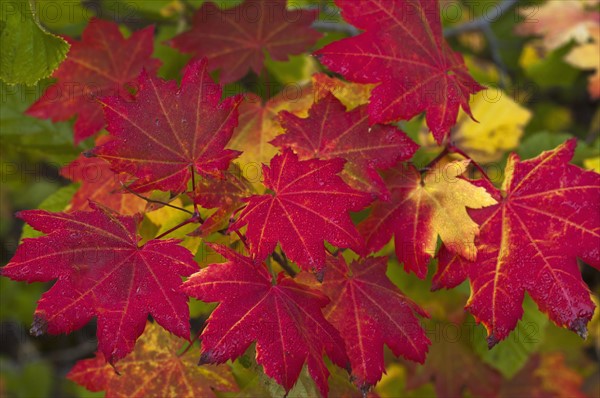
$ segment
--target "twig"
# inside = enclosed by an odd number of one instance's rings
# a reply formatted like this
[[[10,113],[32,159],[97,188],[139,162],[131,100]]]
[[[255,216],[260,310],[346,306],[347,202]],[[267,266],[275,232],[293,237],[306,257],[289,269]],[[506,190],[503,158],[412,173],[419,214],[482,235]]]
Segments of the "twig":
[[[483,33],[486,38],[491,54],[493,60],[500,72],[500,88],[506,87],[508,79],[508,71],[500,53],[500,42],[491,28],[491,23],[495,22],[486,16],[488,15],[483,15],[466,23],[444,29],[444,36],[448,38],[467,32],[479,30]],[[512,7],[517,4],[517,0],[505,0],[497,4],[497,11],[499,16],[505,13]]]
[[[97,348],[97,342],[89,340],[90,341],[85,341],[77,346],[50,352],[45,354],[46,358],[52,361],[57,362],[71,362],[86,356],[94,352]]]
[[[352,25],[345,23],[333,21],[327,21],[322,20],[316,21],[312,24],[313,29],[321,30],[327,32],[335,32],[344,33],[349,36],[354,36],[359,35],[360,31]]]
[[[467,32],[481,29],[485,26],[489,26],[493,21],[488,18],[487,15],[483,15],[470,21],[459,25],[446,28],[443,33],[445,37],[451,37]],[[501,15],[517,4],[518,0],[504,0],[497,4],[498,15]]]
[[[487,39],[492,57],[493,60],[500,72],[500,76],[499,87],[502,89],[506,88],[508,83],[508,70],[502,58],[500,51],[500,45],[498,39],[489,24],[482,27],[482,31],[486,38]]]

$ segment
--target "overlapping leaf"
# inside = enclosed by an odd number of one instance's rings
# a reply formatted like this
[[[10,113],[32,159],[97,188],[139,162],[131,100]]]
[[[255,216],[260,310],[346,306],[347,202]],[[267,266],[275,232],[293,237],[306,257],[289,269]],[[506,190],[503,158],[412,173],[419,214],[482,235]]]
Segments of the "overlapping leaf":
[[[325,253],[324,240],[338,247],[348,247],[359,253],[364,252],[364,242],[350,219],[349,211],[359,211],[371,202],[370,195],[351,189],[337,174],[343,170],[344,163],[343,159],[300,161],[290,149],[286,149],[283,153],[274,157],[269,166],[263,166],[264,184],[274,194],[255,195],[249,198],[247,207],[243,210],[238,220],[231,226],[230,230],[237,230],[247,224],[246,235],[252,252],[258,260],[263,260],[273,251],[278,241],[289,258],[297,263],[305,270],[315,269],[320,271],[325,265]]]
[[[488,343],[490,347],[506,337],[515,327],[523,312],[522,307],[524,293],[528,292],[541,309],[558,325],[567,327],[583,336],[587,334],[586,325],[595,310],[588,288],[581,277],[576,260],[577,256],[596,268],[600,268],[600,192],[600,175],[569,164],[577,142],[572,139],[554,150],[545,152],[532,160],[520,161],[516,155],[509,157],[502,191],[487,187],[500,204],[481,210],[474,210],[469,213],[482,228],[476,242],[478,253],[477,262],[471,263],[444,250],[440,252],[440,268],[434,279],[434,287],[452,287],[463,281],[468,275],[472,291],[466,308],[488,329]]]
[[[2,275],[17,280],[32,282],[47,282],[57,280],[50,290],[44,294],[38,304],[31,332],[36,336],[46,332],[53,334],[72,332],[82,327],[95,316],[98,323],[97,333],[99,349],[108,361],[114,362],[132,351],[137,338],[142,334],[149,313],[163,327],[180,337],[189,338],[190,329],[186,295],[178,291],[182,276],[187,276],[198,269],[191,253],[172,240],[151,240],[140,247],[136,229],[140,218],[117,215],[93,203],[91,212],[53,213],[40,210],[22,211],[20,215],[28,224],[47,235],[32,239],[25,239],[10,262],[2,270]]]
[[[318,14],[318,10],[294,9],[287,9],[287,0],[246,0],[240,5],[228,10],[221,10],[210,2],[204,3],[194,16],[192,29],[183,33],[171,40],[172,46],[184,52],[207,58],[210,71],[220,69],[220,82],[225,83],[233,82],[245,76],[249,69],[258,74],[262,71],[266,50],[272,59],[282,61],[287,60],[288,55],[301,53],[316,42],[322,35],[310,27]]]
[[[478,225],[467,215],[467,208],[480,208],[497,203],[484,188],[477,187],[460,177],[466,170],[469,161],[457,161],[441,166],[437,166],[428,171],[422,176],[414,166],[401,164],[386,173],[385,181],[391,193],[390,202],[376,201],[369,217],[358,226],[366,240],[368,249],[373,252],[381,249],[395,234],[395,248],[397,257],[404,265],[407,270],[415,272],[420,278],[424,278],[427,272],[427,264],[435,252],[438,234],[445,244],[456,253],[470,259],[475,259],[476,253],[474,239],[478,232]]]
[[[191,350],[180,356],[179,352],[190,343],[185,340],[173,336],[154,323],[148,323],[144,332],[136,344],[134,351],[118,363],[116,369],[106,363],[101,353],[96,353],[96,357],[78,361],[66,377],[93,391],[106,391],[106,398],[127,397],[156,397],[167,398],[216,396],[215,391],[236,391],[236,385],[228,366],[197,366],[197,354]]]
[[[346,367],[348,360],[343,342],[335,328],[326,321],[320,309],[330,301],[319,292],[296,282],[282,273],[275,283],[263,264],[241,255],[226,247],[211,245],[213,249],[229,260],[222,264],[213,264],[193,275],[184,284],[184,291],[191,296],[207,302],[220,302],[219,306],[212,313],[202,334],[202,348],[201,363],[221,363],[241,356],[252,342],[256,342],[256,359],[263,367],[266,374],[274,379],[289,391],[296,381],[305,362],[311,375],[323,395],[327,397],[329,372],[323,361],[324,353],[338,366]]]
[[[385,371],[384,356],[384,344],[388,345],[395,355],[423,363],[430,343],[415,314],[427,317],[426,313],[406,297],[386,276],[387,257],[370,257],[360,261],[353,261],[349,266],[341,255],[336,258],[328,256],[327,267],[322,284],[315,285],[332,300],[323,311],[326,318],[340,333],[345,342],[350,360],[354,382],[362,391],[366,391],[378,382]],[[306,273],[301,275],[306,279],[315,277]]]
[[[469,97],[483,88],[469,75],[461,55],[452,51],[443,38],[438,2],[427,0],[410,1],[406,0],[336,0],[345,19],[366,32],[357,36],[334,42],[316,53],[326,66],[350,80],[361,83],[381,83],[372,92],[368,108],[371,123],[385,123],[401,119],[406,121],[425,110],[427,123],[439,144],[444,140],[455,123],[460,106],[469,114]]]
[[[312,84],[302,86],[292,85],[287,86],[278,94],[263,104],[259,96],[251,95],[246,95],[246,100],[239,106],[239,125],[236,129],[230,143],[229,148],[244,151],[236,161],[240,166],[245,176],[252,181],[259,181],[260,175],[260,163],[267,163],[277,152],[277,148],[269,143],[277,136],[284,133],[278,117],[278,113],[284,111],[291,113],[299,117],[307,117],[311,106],[330,92],[350,110],[367,103],[372,86],[345,82],[339,79],[329,77],[324,74],[314,74],[312,78]]]
[[[239,168],[232,166],[222,179],[202,179],[196,182],[196,190],[189,193],[195,203],[207,209],[217,209],[207,218],[206,218],[200,227],[194,234],[201,236],[206,236],[219,230],[227,228],[231,217],[236,210],[243,206],[244,202],[243,200],[253,192],[250,183],[242,176]]]
[[[0,16],[0,48],[2,48],[2,56],[0,60],[0,78],[9,84],[24,83],[28,85],[34,85],[41,79],[49,77],[65,58],[69,49],[69,45],[65,40],[50,33],[41,26],[36,15],[37,9],[36,4],[26,0],[17,0],[4,3]]]
[[[108,95],[119,95],[131,101],[131,95],[127,90],[127,85],[133,81],[144,68],[152,73],[159,67],[159,61],[151,58],[153,50],[153,28],[150,27],[133,33],[130,38],[125,39],[120,32],[117,24],[93,18],[83,33],[81,42],[68,39],[71,45],[67,58],[53,74],[58,81],[46,90],[42,97],[27,110],[27,114],[41,118],[49,118],[54,121],[65,120],[77,115],[74,134],[76,143],[93,135],[106,125],[102,112],[102,107],[98,102],[98,98]]]
[[[107,97],[102,100],[112,140],[91,152],[109,161],[114,172],[125,172],[138,178],[129,188],[139,191],[159,190],[181,192],[185,191],[193,169],[204,176],[219,174],[228,167],[231,160],[237,156],[238,152],[224,149],[232,135],[238,118],[237,108],[242,96],[230,97],[221,102],[222,87],[213,83],[206,69],[206,60],[201,60],[187,66],[179,90],[175,81],[166,81],[143,72],[138,79],[139,90],[134,101],[117,96]]]
[[[89,210],[88,204],[90,200],[94,201],[112,209],[123,215],[132,215],[143,211],[146,206],[146,201],[124,191],[123,185],[129,181],[130,177],[125,174],[116,174],[109,168],[109,163],[102,159],[98,158],[90,158],[80,155],[76,160],[61,169],[60,173],[64,177],[81,184],[71,201],[70,211],[85,210]]]
[[[271,143],[282,148],[292,148],[300,159],[328,159],[341,158],[347,161],[341,175],[347,183],[355,189],[380,195],[386,198],[389,194],[384,183],[377,171],[391,167],[399,161],[411,159],[418,146],[400,130],[392,126],[376,125],[369,128],[367,109],[364,105],[347,112],[342,103],[331,94],[327,94],[312,106],[306,119],[285,111],[279,113],[279,118],[286,133],[275,138]]]
[[[434,330],[452,331],[435,336],[439,339],[433,343],[423,366],[408,366],[407,388],[412,389],[430,382],[434,383],[436,393],[438,397],[459,397],[466,396],[465,391],[469,390],[474,396],[490,398],[497,397],[502,380],[501,374],[490,366],[484,363],[468,345],[466,341],[454,340],[456,324],[438,323]],[[464,336],[473,337],[468,332],[464,332]],[[459,328],[458,334],[459,338],[462,332]],[[452,332],[452,337],[448,336]]]
[[[277,152],[277,148],[268,143],[278,135],[284,133],[277,118],[278,112],[284,110],[301,115],[305,115],[312,104],[314,97],[311,86],[303,86],[283,91],[263,104],[259,96],[248,94],[239,107],[239,125],[236,129],[229,145],[230,149],[244,151],[236,161],[246,178],[253,182],[259,182],[261,178],[261,163],[267,163]]]

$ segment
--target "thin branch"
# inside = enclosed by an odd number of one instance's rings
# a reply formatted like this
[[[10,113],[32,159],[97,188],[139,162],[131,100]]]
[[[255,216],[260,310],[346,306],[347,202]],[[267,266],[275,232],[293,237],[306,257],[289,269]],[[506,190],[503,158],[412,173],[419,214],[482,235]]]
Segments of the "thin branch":
[[[52,361],[59,362],[71,362],[86,356],[94,352],[97,348],[97,342],[89,340],[90,341],[85,341],[80,344],[76,346],[51,352],[44,354],[46,358]]]
[[[463,33],[477,30],[481,30],[484,26],[488,26],[493,22],[487,15],[483,15],[470,21],[459,25],[446,28],[443,33],[445,37],[452,37]],[[504,0],[498,4],[496,9],[499,16],[505,13],[517,4],[518,0]]]
[[[323,31],[328,32],[344,33],[349,36],[356,36],[361,32],[356,28],[349,24],[341,22],[321,20],[313,22],[312,27],[315,29]]]
[[[160,204],[164,206],[168,207],[187,213],[191,215],[194,215],[194,213],[188,210],[162,201],[149,198],[142,195],[132,190],[127,186],[123,183],[121,182],[122,187],[128,192],[150,203]]]
[[[486,25],[482,27],[482,31],[486,38],[488,42],[492,58],[498,69],[499,69],[500,75],[499,87],[502,89],[506,89],[508,82],[508,70],[502,58],[500,51],[500,45],[498,39],[492,29],[490,25]]]
[[[508,80],[508,71],[500,52],[500,42],[490,26],[495,21],[491,19],[486,15],[482,15],[482,16],[462,24],[444,29],[444,36],[448,38],[467,32],[479,30],[483,33],[486,38],[491,53],[492,59],[500,71],[500,88],[506,87]],[[510,9],[517,4],[517,0],[504,0],[498,4],[496,9],[499,17],[506,13]]]

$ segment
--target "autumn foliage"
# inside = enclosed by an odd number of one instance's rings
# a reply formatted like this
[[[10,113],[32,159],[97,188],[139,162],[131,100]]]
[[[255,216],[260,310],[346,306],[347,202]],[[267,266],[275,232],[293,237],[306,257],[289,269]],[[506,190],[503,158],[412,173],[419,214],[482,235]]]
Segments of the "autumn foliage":
[[[159,60],[153,57],[153,26],[142,28],[125,38],[116,23],[92,18],[79,39],[66,38],[71,50],[53,75],[55,81],[25,114],[58,122],[74,117],[73,142],[94,142],[60,173],[81,185],[63,211],[25,210],[17,215],[42,235],[23,239],[1,276],[22,282],[55,282],[38,302],[30,332],[35,335],[71,333],[96,320],[97,356],[79,361],[67,377],[93,391],[106,391],[106,396],[205,396],[233,394],[246,387],[239,381],[240,363],[255,362],[244,369],[274,380],[287,393],[308,377],[322,396],[370,395],[385,373],[394,374],[387,357],[398,357],[406,364],[410,387],[434,380],[438,394],[455,395],[467,389],[476,395],[497,396],[515,387],[501,382],[500,374],[461,344],[449,348],[457,363],[447,363],[422,324],[428,317],[437,322],[436,308],[424,308],[396,282],[412,273],[432,290],[468,289],[469,299],[454,306],[453,321],[464,322],[463,306],[486,329],[489,348],[502,344],[517,327],[527,294],[550,321],[585,338],[596,307],[578,261],[600,270],[600,174],[571,164],[577,144],[574,138],[525,161],[515,153],[509,154],[500,180],[490,178],[469,149],[469,137],[460,142],[461,126],[480,118],[471,107],[474,95],[486,89],[470,73],[460,52],[453,50],[445,38],[437,0],[335,0],[343,19],[358,29],[358,34],[317,45],[324,35],[313,27],[318,9],[286,8],[286,1],[247,0],[226,10],[208,1],[195,11],[190,28],[174,36],[166,44],[190,56],[179,81],[158,76]],[[265,65],[309,52],[323,67],[290,98],[283,91],[262,97],[230,90],[232,84],[270,76]],[[190,326],[190,302],[216,303],[202,314],[201,330]],[[90,85],[78,96],[56,100],[57,92],[72,80]],[[470,378],[444,373],[444,366],[470,369],[490,382],[485,386]],[[532,357],[545,373],[564,366],[562,357]],[[542,388],[544,374],[526,366],[516,377]],[[406,133],[402,123],[422,116],[425,139]],[[438,151],[423,165],[416,156],[433,148]],[[92,167],[102,178],[93,181],[85,176]],[[577,392],[577,376],[567,387]]]

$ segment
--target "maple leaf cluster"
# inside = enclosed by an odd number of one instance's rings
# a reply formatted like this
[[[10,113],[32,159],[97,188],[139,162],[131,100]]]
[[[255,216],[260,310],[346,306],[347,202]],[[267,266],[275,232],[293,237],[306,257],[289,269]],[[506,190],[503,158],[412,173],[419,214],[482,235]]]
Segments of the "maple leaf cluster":
[[[266,12],[266,2],[248,0],[226,13],[208,1],[197,11],[192,28],[171,40],[170,45],[195,57],[183,70],[181,84],[158,77],[152,53],[152,28],[141,29],[125,40],[114,23],[94,19],[54,75],[57,81],[27,112],[31,115],[60,121],[77,115],[74,131],[76,143],[106,128],[109,134],[97,136],[96,145],[61,172],[82,184],[68,211],[56,213],[40,210],[22,211],[19,216],[44,236],[24,240],[1,275],[28,282],[56,282],[38,303],[32,328],[33,334],[71,332],[97,318],[98,357],[78,363],[69,376],[94,390],[107,390],[108,395],[184,395],[213,388],[230,390],[235,382],[222,367],[191,370],[190,353],[177,354],[178,341],[190,340],[188,297],[218,304],[201,333],[200,364],[221,364],[240,357],[255,342],[257,360],[266,374],[290,391],[305,365],[323,396],[327,396],[329,373],[324,357],[350,373],[354,384],[366,393],[385,373],[384,345],[396,355],[423,364],[430,342],[419,320],[429,314],[403,294],[387,275],[388,257],[375,254],[394,237],[395,255],[407,271],[425,279],[431,258],[440,259],[432,287],[453,288],[468,278],[472,291],[466,307],[487,329],[490,347],[507,337],[521,316],[526,291],[553,322],[584,335],[595,308],[577,265],[577,258],[600,269],[600,175],[569,164],[576,142],[570,141],[529,161],[510,156],[503,186],[498,189],[485,178],[473,181],[464,177],[471,160],[434,161],[422,171],[409,162],[419,147],[395,123],[425,112],[427,124],[437,142],[454,151],[449,137],[461,107],[469,115],[469,97],[483,88],[470,76],[461,56],[444,41],[437,2],[390,0],[337,1],[344,18],[364,33],[331,43],[315,53],[320,61],[349,82],[318,75],[295,104],[276,97],[263,104],[247,102],[242,95],[223,98],[223,85],[264,69],[264,49],[277,61],[308,50],[322,35],[311,27],[317,11],[288,10],[283,0],[269,3],[277,12]],[[243,254],[223,244],[202,243],[225,259],[201,269],[192,252],[176,239],[164,239],[177,227],[146,240],[138,232],[147,208],[145,197],[157,191],[167,192],[169,200],[179,196],[191,202],[190,218],[179,225],[198,224],[194,236],[228,235],[245,247]],[[257,153],[263,163],[261,184],[248,183],[234,162],[252,153],[254,143],[271,148]],[[81,96],[94,96],[94,101],[74,97],[64,103],[50,100],[71,79],[94,84],[98,91],[82,90]],[[172,391],[154,375],[166,367],[186,390]],[[115,376],[112,366],[141,383],[136,391]],[[257,8],[262,18],[251,23],[234,17]],[[352,106],[338,97],[341,87],[353,92]],[[85,176],[91,168],[103,177],[93,181]],[[149,362],[140,377],[139,361]],[[358,226],[354,220],[357,212],[364,213]],[[206,219],[200,213],[215,208]],[[209,74],[216,71],[220,85]],[[157,325],[177,336],[167,336]]]

